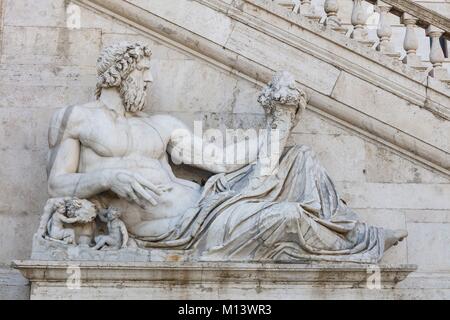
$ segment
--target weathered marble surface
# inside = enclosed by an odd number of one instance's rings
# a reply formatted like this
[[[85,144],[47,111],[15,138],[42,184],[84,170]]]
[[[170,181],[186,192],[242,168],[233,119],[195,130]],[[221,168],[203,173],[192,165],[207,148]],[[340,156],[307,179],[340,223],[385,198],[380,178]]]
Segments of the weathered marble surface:
[[[15,266],[31,281],[31,299],[89,299],[93,297],[98,299],[232,299],[237,297],[244,299],[356,299],[385,298],[414,298],[414,291],[407,289],[397,292],[391,290],[405,282],[406,276],[415,270],[415,266],[407,265],[394,266],[384,265],[376,267],[382,277],[373,282],[370,277],[373,273],[374,265],[350,264],[312,264],[294,265],[290,264],[226,263],[177,263],[173,262],[157,263],[77,262],[70,263],[64,262],[26,261],[14,261]],[[443,298],[450,291],[446,289],[441,292],[434,292],[433,298]],[[368,288],[372,285],[377,285],[372,289]]]
[[[218,42],[208,31],[214,27],[215,19],[211,19],[209,27],[196,28],[189,24],[184,25],[167,22],[181,14],[174,10],[155,10],[156,5],[138,1],[132,4],[114,0],[107,4],[97,0],[79,0],[84,4],[92,4],[113,12],[125,21],[139,16],[139,24],[150,34],[157,33],[162,40],[175,41],[182,48],[195,51],[199,59],[214,60],[218,66],[227,71],[231,69],[260,82],[269,82],[273,70],[290,69],[297,80],[307,89],[311,96],[310,105],[312,109],[321,111],[351,125],[352,129],[361,129],[364,134],[372,134],[386,142],[399,147],[398,151],[416,155],[415,160],[436,164],[448,175],[448,150],[440,148],[447,145],[447,139],[436,138],[449,131],[448,123],[439,120],[450,120],[448,88],[443,84],[414,69],[371,49],[366,48],[356,41],[311,23],[266,0],[242,1],[242,6],[235,4],[228,6],[219,0],[209,0],[207,5],[200,7],[196,4],[184,12],[187,21],[189,16],[210,16],[212,8],[223,13],[225,5],[232,13],[224,18],[236,23],[227,40]],[[359,102],[351,101],[354,92],[344,92],[345,98],[334,88],[333,83],[338,83],[344,88],[355,88],[355,92],[364,92],[371,95],[370,101],[379,106],[391,105],[388,113],[374,108],[360,110]],[[395,114],[402,114],[414,124],[427,117],[420,131],[399,129],[405,124],[389,116],[395,108]],[[166,1],[167,8],[177,8],[177,2]],[[431,140],[440,140],[438,147],[424,142]],[[279,54],[274,54],[273,47],[278,49]],[[321,67],[328,72],[318,72]],[[341,71],[338,78],[336,73],[336,69]]]
[[[30,297],[30,284],[28,280],[21,274],[19,270],[4,266],[0,266],[0,300],[28,300]]]
[[[192,251],[191,259],[202,261],[281,261],[302,262],[315,260],[368,263],[378,263],[385,251],[407,237],[407,231],[377,228],[363,223],[339,196],[331,179],[308,146],[294,146],[284,151],[292,130],[299,122],[308,102],[307,94],[298,88],[294,76],[286,71],[276,73],[270,83],[264,87],[257,100],[266,113],[266,129],[246,139],[221,147],[190,131],[186,125],[170,115],[147,116],[143,114],[148,86],[153,80],[150,69],[151,48],[141,43],[121,42],[103,48],[97,63],[98,78],[95,95],[97,101],[62,109],[53,116],[49,130],[48,190],[53,199],[48,199],[35,241],[41,256],[47,240],[57,242],[64,246],[84,246],[81,256],[91,249],[125,250],[129,247],[188,250]],[[176,178],[169,164],[169,157],[175,163],[200,168],[215,174],[202,186],[187,180]],[[60,254],[59,257],[69,257],[79,252],[68,247],[69,255]],[[107,232],[99,230],[98,222],[107,223]],[[145,254],[138,253],[138,259],[145,259]],[[53,249],[48,245],[49,256],[53,255]]]
[[[36,235],[33,240],[33,247],[31,259],[38,261],[102,261],[115,262],[120,261],[143,262],[159,262],[182,261],[192,261],[192,250],[186,250],[143,249],[136,247],[130,247],[118,250],[95,250],[90,246],[85,245],[69,246],[56,242],[46,240]]]
[[[156,81],[149,95],[148,112],[170,112],[188,124],[200,119],[208,127],[220,127],[223,122],[232,127],[241,126],[245,128],[262,125],[261,112],[255,98],[261,86],[245,74],[245,57],[230,56],[230,66],[234,65],[237,69],[229,69],[207,54],[208,41],[199,41],[197,51],[188,48],[184,42],[171,40],[170,35],[176,34],[197,39],[194,34],[173,33],[165,34],[163,29],[151,33],[141,26],[140,30],[100,12],[81,6],[81,30],[66,30],[66,2],[62,0],[2,0],[3,7],[1,60],[0,65],[0,133],[1,163],[0,174],[5,182],[0,195],[0,262],[8,266],[12,259],[30,257],[33,234],[38,227],[43,205],[47,199],[45,166],[47,154],[46,144],[48,123],[55,110],[63,106],[85,102],[91,99],[96,81],[95,64],[101,45],[124,40],[140,40],[149,43],[153,50],[152,67]],[[444,202],[431,199],[442,199],[448,191],[449,177],[402,150],[407,141],[401,132],[387,131],[371,118],[358,118],[356,113],[349,114],[347,120],[353,123],[365,123],[364,131],[340,119],[339,112],[350,109],[331,99],[322,101],[336,117],[312,107],[305,112],[303,124],[294,129],[290,144],[308,144],[315,150],[317,156],[335,181],[344,198],[360,214],[363,220],[373,225],[408,229],[410,237],[387,254],[382,262],[397,264],[407,261],[418,265],[424,273],[408,282],[411,296],[433,297],[445,291],[441,273],[449,269],[450,257],[439,252],[448,252],[449,205]],[[420,102],[414,93],[413,105],[405,104],[401,111],[394,106],[388,110],[389,115],[404,115],[405,122],[438,128],[443,119],[431,117],[422,123],[428,111],[414,106]],[[383,69],[383,62],[379,61],[381,67],[374,73],[399,85],[421,91],[407,80]],[[349,51],[356,49],[346,41],[347,52],[343,49],[338,53],[361,65],[373,67],[364,51],[359,59]],[[428,90],[429,97],[446,105],[448,101],[432,90]],[[425,133],[428,140],[446,136],[433,129]],[[398,297],[400,290],[380,293],[380,297]],[[85,48],[79,38],[89,39],[96,49]],[[177,169],[177,174],[192,180],[191,172]],[[352,6],[341,5],[343,16],[350,17],[344,10]],[[392,86],[400,97],[406,97],[398,87]],[[385,143],[390,137],[396,137],[396,144]],[[279,28],[279,20],[269,15],[273,23]],[[298,52],[293,52],[288,61],[295,61]],[[208,99],[197,100],[205,92],[209,92]],[[319,42],[312,35],[310,39],[323,46],[328,42]],[[398,199],[414,199],[414,205]],[[81,61],[87,65],[81,67],[72,65]],[[400,44],[403,35],[394,33]],[[207,86],[197,85],[204,78]],[[429,200],[425,202],[418,201],[419,197]],[[22,49],[28,53],[21,58]],[[336,48],[329,43],[331,52]],[[47,44],[51,51],[43,50]],[[304,79],[312,77],[310,72]],[[312,30],[305,24],[305,30]],[[378,110],[374,103],[372,110]]]

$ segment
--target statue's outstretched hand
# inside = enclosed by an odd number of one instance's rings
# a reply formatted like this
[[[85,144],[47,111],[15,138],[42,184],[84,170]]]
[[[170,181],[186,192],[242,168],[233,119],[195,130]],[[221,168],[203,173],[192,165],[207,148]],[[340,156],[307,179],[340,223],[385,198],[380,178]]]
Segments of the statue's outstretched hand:
[[[153,206],[157,205],[156,196],[161,196],[162,192],[171,191],[170,187],[163,185],[156,185],[151,182],[140,174],[124,170],[106,170],[104,173],[106,182],[109,189],[115,193],[121,198],[125,198],[136,203],[142,207],[144,204],[143,200],[148,202]]]

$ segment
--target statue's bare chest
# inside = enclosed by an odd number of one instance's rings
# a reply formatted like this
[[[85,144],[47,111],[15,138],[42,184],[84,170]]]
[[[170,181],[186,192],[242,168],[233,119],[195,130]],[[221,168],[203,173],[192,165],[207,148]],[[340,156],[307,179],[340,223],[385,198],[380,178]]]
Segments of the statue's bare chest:
[[[166,143],[160,133],[156,125],[152,123],[149,119],[139,118],[125,118],[113,119],[106,117],[105,121],[96,121],[97,125],[93,125],[80,136],[80,140],[83,146],[87,147],[102,157],[124,157],[132,155],[138,155],[158,159],[161,155],[165,153]]]

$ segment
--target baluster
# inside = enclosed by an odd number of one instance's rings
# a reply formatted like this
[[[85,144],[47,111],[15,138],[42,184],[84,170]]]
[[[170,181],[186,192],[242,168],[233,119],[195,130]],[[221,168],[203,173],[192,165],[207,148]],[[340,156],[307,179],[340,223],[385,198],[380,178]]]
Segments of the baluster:
[[[345,34],[347,30],[347,28],[343,27],[341,22],[337,15],[339,9],[339,5],[337,0],[326,0],[324,4],[324,10],[327,15],[327,17],[324,23],[324,25],[329,27],[333,30],[343,34]]]
[[[362,0],[353,0],[353,6],[351,18],[351,22],[354,28],[351,34],[351,38],[352,38],[370,47],[372,46],[374,42],[369,40],[368,36],[368,32],[365,26],[366,21],[368,17],[362,5]]]
[[[274,3],[286,8],[287,9],[292,11],[293,12],[298,13],[298,12],[300,5],[300,0],[273,0]]]
[[[312,11],[311,0],[300,0],[301,3],[300,8],[300,13],[301,13],[305,14]]]
[[[403,13],[402,18],[402,22],[406,27],[404,42],[404,49],[407,54],[403,61],[407,65],[420,71],[425,71],[427,68],[422,62],[419,56],[417,56],[416,52],[418,48],[418,39],[415,31],[416,25],[418,19],[411,15],[407,13]]]
[[[293,6],[294,6],[293,11],[294,12],[298,14],[299,14],[300,10],[300,4],[301,6],[300,0],[292,0]]]
[[[319,21],[321,17],[316,11],[314,6],[311,4],[311,0],[300,0],[300,14],[308,19],[312,21],[319,22]]]
[[[439,40],[444,32],[443,30],[431,25],[426,29],[426,35],[430,37],[431,41],[431,46],[429,59],[433,66],[433,68],[430,72],[430,76],[440,80],[449,80],[450,78],[447,71],[443,66],[443,64],[445,57]]]
[[[316,11],[314,6],[311,4],[311,0],[273,0],[273,2],[286,8],[290,10],[295,13],[300,14],[309,20],[313,21],[318,22],[320,21],[321,17]]]
[[[391,57],[400,58],[400,53],[395,51],[393,46],[391,42],[392,30],[390,23],[388,21],[388,14],[392,7],[384,2],[378,0],[376,4],[376,8],[380,15],[379,22],[377,30],[377,35],[380,41],[376,49],[382,53]]]

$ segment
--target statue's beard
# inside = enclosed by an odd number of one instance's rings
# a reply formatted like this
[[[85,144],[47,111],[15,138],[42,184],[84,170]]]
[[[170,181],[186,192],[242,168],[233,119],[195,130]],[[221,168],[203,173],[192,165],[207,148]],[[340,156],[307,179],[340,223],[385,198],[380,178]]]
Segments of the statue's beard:
[[[126,111],[128,112],[135,113],[143,110],[144,109],[147,92],[146,91],[146,85],[144,81],[140,81],[132,76],[128,76],[122,83],[120,87],[120,94]]]

